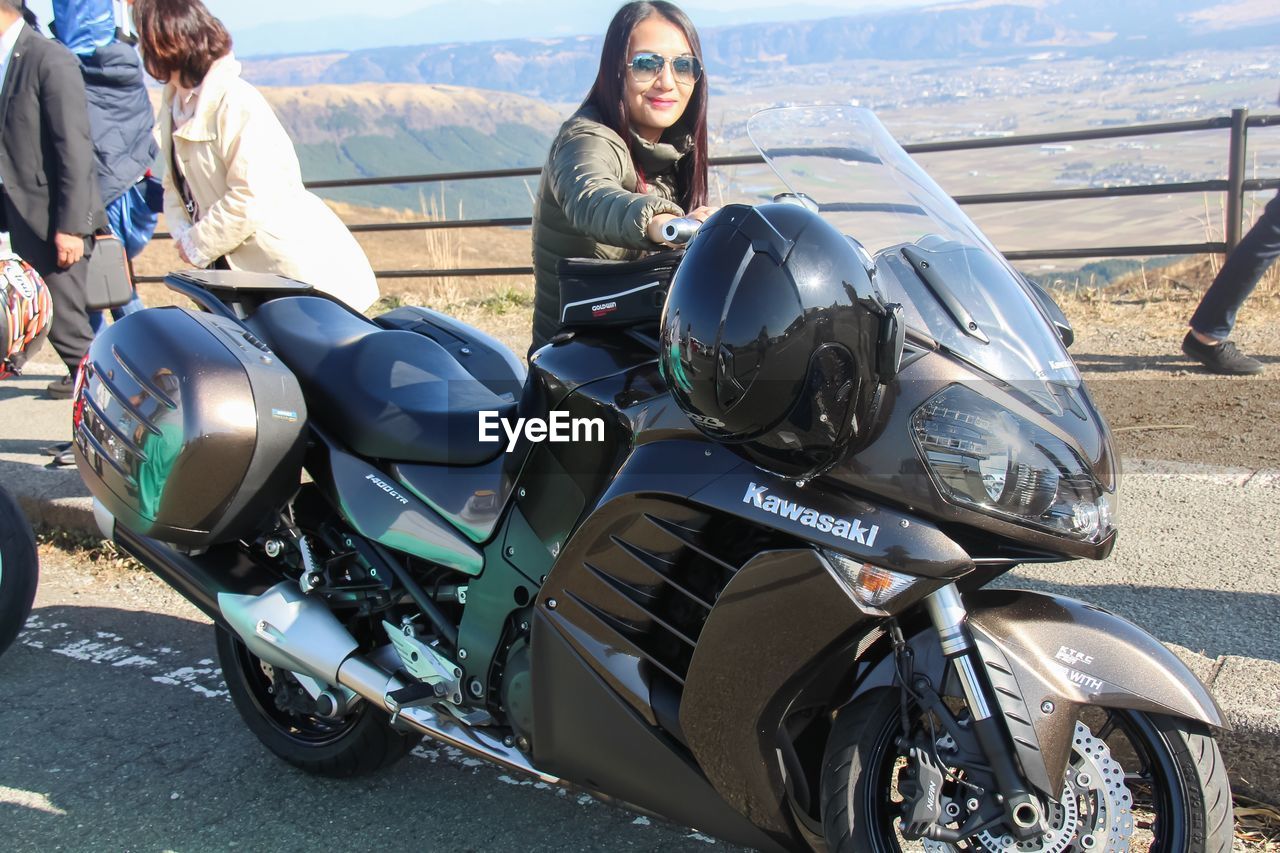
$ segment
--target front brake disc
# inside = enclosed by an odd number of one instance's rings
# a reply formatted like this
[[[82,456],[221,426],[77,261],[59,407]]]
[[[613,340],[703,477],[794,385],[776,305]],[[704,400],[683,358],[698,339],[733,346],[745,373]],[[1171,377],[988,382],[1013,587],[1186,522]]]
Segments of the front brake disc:
[[[1046,810],[1043,825],[1045,832],[1040,838],[1021,842],[1009,834],[986,831],[975,837],[980,849],[995,853],[1058,853],[1092,851],[1100,853],[1127,853],[1134,831],[1133,798],[1124,780],[1124,770],[1112,757],[1105,742],[1095,737],[1084,723],[1077,722],[1073,740],[1072,757],[1061,797]],[[929,853],[959,853],[960,848],[949,843],[924,840],[923,847]],[[963,824],[963,812],[958,822]]]

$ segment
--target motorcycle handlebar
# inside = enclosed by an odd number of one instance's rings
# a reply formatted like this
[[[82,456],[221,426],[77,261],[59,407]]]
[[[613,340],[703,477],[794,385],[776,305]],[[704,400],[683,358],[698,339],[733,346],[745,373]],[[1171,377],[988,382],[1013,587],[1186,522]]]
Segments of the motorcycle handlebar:
[[[679,217],[667,221],[661,228],[661,234],[665,242],[676,245],[686,244],[696,233],[702,224],[699,220],[686,217]]]

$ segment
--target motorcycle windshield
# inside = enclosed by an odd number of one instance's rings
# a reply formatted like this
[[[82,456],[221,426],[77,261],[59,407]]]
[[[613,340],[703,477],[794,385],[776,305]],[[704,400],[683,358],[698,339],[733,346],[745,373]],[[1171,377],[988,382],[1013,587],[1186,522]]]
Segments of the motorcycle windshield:
[[[1051,385],[1079,386],[1081,377],[1061,341],[1020,276],[943,190],[910,158],[869,110],[844,106],[770,108],[751,117],[748,127],[750,138],[787,190],[818,210],[823,217],[870,252],[876,263],[875,281],[886,301],[902,303],[908,326],[929,336],[951,353],[1003,382],[1018,386],[1052,412],[1062,412]]]

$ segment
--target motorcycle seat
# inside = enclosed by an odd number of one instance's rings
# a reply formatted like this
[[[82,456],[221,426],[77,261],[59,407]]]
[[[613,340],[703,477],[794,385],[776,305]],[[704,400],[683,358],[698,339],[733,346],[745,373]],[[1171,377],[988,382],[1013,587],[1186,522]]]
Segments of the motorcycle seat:
[[[500,418],[513,418],[517,403],[497,395],[469,373],[445,348],[430,338],[415,332],[384,329],[330,299],[311,296],[294,296],[270,300],[259,307],[248,323],[297,377],[307,399],[308,415],[360,456],[387,460],[456,465],[475,465],[490,461],[502,453],[504,442],[480,442],[478,425],[481,412],[497,412]]]

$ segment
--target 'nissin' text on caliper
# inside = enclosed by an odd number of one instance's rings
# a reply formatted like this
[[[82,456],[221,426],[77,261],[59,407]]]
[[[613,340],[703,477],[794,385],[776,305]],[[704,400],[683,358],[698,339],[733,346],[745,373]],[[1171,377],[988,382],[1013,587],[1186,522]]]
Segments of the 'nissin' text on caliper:
[[[873,547],[879,530],[878,524],[865,527],[859,519],[839,519],[832,515],[822,514],[811,508],[767,494],[768,487],[750,483],[742,500],[762,510],[796,522],[824,533],[830,533],[868,547]]]

